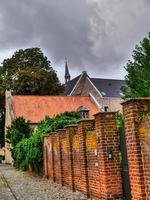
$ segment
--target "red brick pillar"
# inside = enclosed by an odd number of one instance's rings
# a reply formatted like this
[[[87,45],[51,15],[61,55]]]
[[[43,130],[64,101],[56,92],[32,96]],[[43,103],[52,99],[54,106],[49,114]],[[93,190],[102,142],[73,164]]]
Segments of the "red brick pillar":
[[[43,155],[44,159],[43,159],[44,173],[45,177],[48,178],[48,161],[47,148],[47,140],[48,136],[45,136],[43,139]]]
[[[65,129],[59,129],[55,132],[57,132],[57,136],[58,150],[58,161],[57,165],[58,171],[58,184],[59,182],[62,186],[63,184],[63,179],[62,175],[63,177],[62,170],[62,157],[61,142],[61,135],[65,134]]]
[[[150,99],[133,99],[123,103],[123,109],[125,124],[125,133],[127,149],[128,158],[129,172],[131,188],[131,192],[132,198],[134,200],[146,200],[145,186],[144,181],[144,176],[143,165],[141,149],[139,132],[138,131],[138,127],[140,118],[140,114],[143,112],[150,110]]]
[[[52,132],[50,136],[51,140],[50,147],[50,155],[49,153],[50,157],[50,170],[51,176],[50,176],[55,183],[55,167],[54,163],[55,155],[54,151],[56,150],[54,150],[55,136],[56,132]]]
[[[100,189],[100,198],[107,199],[116,199],[122,197],[122,189],[121,172],[119,158],[119,144],[117,131],[116,124],[115,113],[113,112],[109,112],[105,113],[99,113],[95,115],[95,126],[97,138],[98,157],[99,163],[98,162],[99,167]]]
[[[68,180],[69,186],[74,192],[74,180],[73,165],[73,160],[72,149],[72,145],[71,140],[72,142],[72,137],[75,131],[76,131],[76,127],[78,126],[75,125],[69,125],[65,127],[66,131],[67,138],[68,154],[68,169],[69,173]]]
[[[80,140],[80,151],[81,167],[81,173],[82,175],[81,180],[82,180],[81,182],[80,189],[83,193],[89,197],[89,191],[88,174],[87,162],[86,153],[86,140],[85,142],[86,135],[86,131],[91,128],[92,128],[93,124],[93,120],[81,120],[78,124],[78,132]]]
[[[52,140],[52,136],[50,135],[48,135],[44,137],[44,173],[47,178],[49,178],[53,179],[54,174],[53,169],[53,155]]]

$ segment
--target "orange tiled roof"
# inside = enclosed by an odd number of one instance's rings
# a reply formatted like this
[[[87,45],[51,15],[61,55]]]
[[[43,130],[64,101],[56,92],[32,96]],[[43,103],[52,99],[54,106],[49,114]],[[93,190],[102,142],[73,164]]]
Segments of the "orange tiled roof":
[[[49,116],[52,117],[58,114],[62,113],[66,111],[76,111],[79,106],[85,106],[90,110],[89,115],[90,113],[90,118],[93,118],[93,115],[99,111],[96,107],[94,103],[90,100],[90,97],[64,96],[25,96],[15,95],[13,96],[12,97],[12,101],[13,109],[15,117],[23,116],[26,120],[30,120],[33,123],[37,123],[45,118],[45,116]]]

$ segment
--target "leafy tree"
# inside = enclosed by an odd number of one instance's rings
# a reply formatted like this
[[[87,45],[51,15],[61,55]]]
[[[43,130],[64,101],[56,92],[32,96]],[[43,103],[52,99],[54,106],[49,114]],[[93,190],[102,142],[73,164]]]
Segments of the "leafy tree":
[[[123,94],[125,99],[128,98],[145,97],[150,96],[150,32],[147,38],[146,36],[142,41],[141,41],[139,45],[136,45],[135,49],[132,56],[133,57],[133,61],[129,60],[125,68],[127,72],[126,81],[126,86],[122,88]]]
[[[8,142],[13,146],[11,147],[15,147],[16,144],[20,141],[25,138],[29,138],[31,134],[32,130],[30,126],[30,122],[28,121],[24,121],[26,120],[22,117],[19,117],[17,118],[12,122],[10,127],[8,127],[7,132],[7,136],[6,136],[8,140]]]
[[[18,71],[15,75],[14,81],[13,79],[12,82],[13,83],[11,88],[14,94],[33,95],[57,95],[61,93],[59,92],[63,92],[63,88],[59,81],[55,72],[51,70],[40,69],[36,67],[32,68],[28,67],[25,68],[27,69],[22,69]]]
[[[41,48],[28,48],[24,50],[21,49],[17,51],[13,54],[11,58],[5,59],[2,64],[2,65],[4,68],[4,69],[3,73],[8,76],[10,76],[14,74],[14,71],[20,70],[20,69],[28,67],[38,67],[40,70],[41,68],[48,69],[53,69],[50,66],[50,62],[40,49]],[[8,74],[5,74],[6,73]]]
[[[0,115],[1,117],[4,113],[4,99],[6,89],[9,89],[13,91],[13,94],[30,95],[57,95],[63,92],[63,87],[59,81],[59,80],[56,73],[50,65],[50,62],[40,49],[41,48],[30,48],[23,50],[21,49],[17,51],[13,54],[11,58],[5,59],[0,67]],[[0,120],[0,125],[2,132],[0,133],[2,137],[0,138],[4,138],[4,119]]]
[[[16,51],[12,57],[4,60],[0,69],[0,82],[1,84],[0,89],[3,94],[6,89],[10,89],[12,90],[14,94],[37,95],[59,94],[59,93],[63,92],[63,87],[60,83],[56,73],[50,65],[50,62],[40,49],[41,48],[29,48],[24,50],[20,49],[21,50]]]

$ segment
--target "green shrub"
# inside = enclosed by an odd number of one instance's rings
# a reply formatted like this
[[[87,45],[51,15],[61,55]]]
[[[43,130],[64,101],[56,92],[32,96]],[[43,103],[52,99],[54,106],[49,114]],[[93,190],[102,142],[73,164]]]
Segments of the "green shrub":
[[[14,145],[13,151],[12,151],[15,162],[15,166],[22,170],[27,170],[27,169],[29,165],[32,166],[32,169],[39,173],[41,172],[43,163],[43,136],[56,130],[56,129],[60,129],[64,128],[64,126],[71,124],[76,124],[80,117],[79,113],[75,112],[66,112],[57,116],[53,118],[46,117],[45,120],[41,121],[37,127],[36,131],[27,139],[24,139],[19,142],[15,147]]]
[[[17,144],[16,145],[13,149],[12,152],[15,163],[14,163],[16,167],[22,170],[26,170],[28,167],[26,157],[26,147],[27,139],[24,139]]]
[[[7,139],[7,143],[8,142],[13,146],[11,147],[15,147],[15,145],[23,139],[25,138],[29,138],[31,134],[32,130],[31,131],[30,122],[28,121],[24,121],[26,120],[22,117],[19,117],[15,119],[12,123],[10,127],[8,127],[7,132],[7,136],[6,134]]]
[[[124,122],[123,115],[121,113],[117,112],[116,117],[116,122],[117,128],[119,128],[123,127]]]

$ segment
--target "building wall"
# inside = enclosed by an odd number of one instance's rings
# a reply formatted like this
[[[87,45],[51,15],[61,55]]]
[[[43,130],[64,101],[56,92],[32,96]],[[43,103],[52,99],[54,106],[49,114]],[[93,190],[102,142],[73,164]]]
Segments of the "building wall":
[[[96,99],[102,108],[104,108],[104,106],[108,106],[109,107],[108,111],[121,111],[122,113],[122,109],[121,102],[122,102],[121,98],[104,97],[101,96],[100,91],[99,93],[96,89],[91,83],[87,77],[87,76],[85,73],[80,80],[79,84],[77,86],[71,95],[74,96],[87,96],[91,93]]]
[[[0,156],[4,156],[4,148],[0,148]]]
[[[121,102],[122,104],[122,99],[120,98],[114,98],[110,97],[109,99],[109,97],[103,98],[105,97],[101,98],[102,97],[98,96],[96,97],[98,102],[99,102],[100,106],[101,104],[104,109],[104,106],[108,106],[109,107],[108,111],[113,112],[111,111],[115,112],[119,111],[122,112],[122,107]]]
[[[5,119],[5,163],[10,164],[14,161],[13,160],[12,158],[10,148],[11,150],[11,146],[10,144],[6,142],[7,128],[8,127],[11,125],[11,122],[14,118],[12,104],[11,105],[12,99],[11,93],[10,91],[6,91],[5,98],[5,114],[6,112]]]
[[[117,131],[115,119],[115,113],[100,113],[95,116],[95,120],[84,120],[79,122],[77,126],[69,126],[62,130],[58,130],[57,132],[44,137],[44,163],[45,175],[50,178],[56,182],[60,183],[68,187],[74,191],[78,190],[85,194],[88,197],[96,199],[111,200],[120,199],[122,196],[122,185],[120,164],[119,157],[119,147]],[[112,149],[113,154],[112,158],[109,158],[108,153],[108,148]]]

